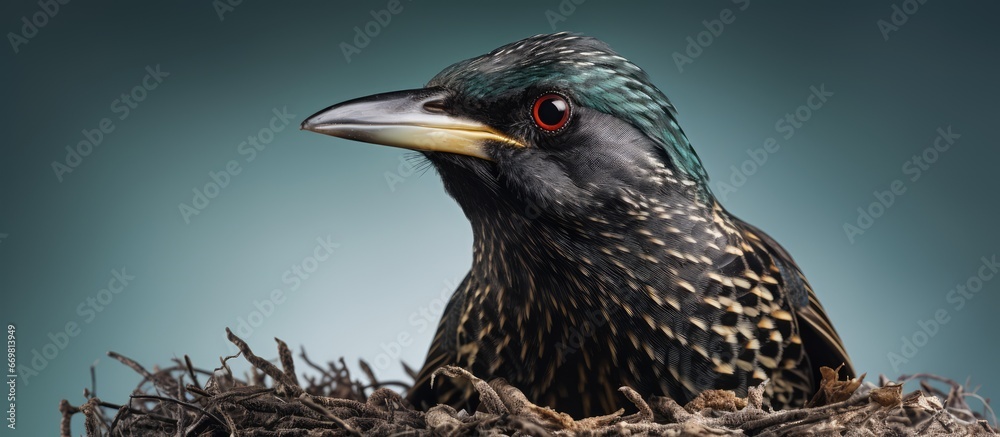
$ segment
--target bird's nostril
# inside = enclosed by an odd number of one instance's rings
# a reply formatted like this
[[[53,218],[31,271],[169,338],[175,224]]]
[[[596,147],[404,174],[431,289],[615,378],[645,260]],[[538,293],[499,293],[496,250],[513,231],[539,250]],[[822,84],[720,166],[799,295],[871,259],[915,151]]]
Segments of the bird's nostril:
[[[434,99],[428,101],[423,104],[423,107],[426,111],[436,113],[444,113],[446,107],[443,100],[439,99]]]

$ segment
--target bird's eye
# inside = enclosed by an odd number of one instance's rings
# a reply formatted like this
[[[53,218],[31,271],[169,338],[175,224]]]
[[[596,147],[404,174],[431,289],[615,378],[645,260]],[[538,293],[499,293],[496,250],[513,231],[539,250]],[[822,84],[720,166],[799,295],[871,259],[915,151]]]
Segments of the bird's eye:
[[[537,126],[546,131],[553,132],[557,131],[564,127],[569,120],[571,108],[569,103],[562,95],[550,93],[541,96],[534,102],[532,110],[533,119]]]

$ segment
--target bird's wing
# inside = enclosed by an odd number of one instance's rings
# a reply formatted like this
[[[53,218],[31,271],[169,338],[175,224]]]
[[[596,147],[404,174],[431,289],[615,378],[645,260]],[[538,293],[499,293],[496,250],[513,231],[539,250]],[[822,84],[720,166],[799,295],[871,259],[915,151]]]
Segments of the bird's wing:
[[[772,238],[754,226],[735,219],[750,240],[756,240],[754,245],[762,247],[768,251],[774,263],[780,271],[784,290],[793,308],[805,354],[812,369],[814,381],[819,382],[819,366],[835,368],[842,364],[847,377],[853,377],[855,373],[843,343],[811,287],[790,255]]]
[[[694,220],[681,230],[694,237],[685,248],[683,241],[675,241],[682,253],[697,253],[703,262],[690,264],[680,269],[679,276],[702,293],[692,293],[687,299],[701,299],[710,305],[700,305],[692,318],[699,317],[712,324],[711,329],[728,341],[710,345],[711,360],[716,372],[711,375],[694,375],[714,379],[713,386],[735,389],[738,393],[770,376],[772,383],[767,386],[767,393],[772,405],[778,408],[805,403],[813,393],[821,379],[819,366],[836,367],[843,363],[849,375],[854,375],[842,343],[808,283],[791,257],[779,244],[762,231],[730,215],[715,203],[711,219]],[[687,336],[699,335],[704,329],[688,328]]]

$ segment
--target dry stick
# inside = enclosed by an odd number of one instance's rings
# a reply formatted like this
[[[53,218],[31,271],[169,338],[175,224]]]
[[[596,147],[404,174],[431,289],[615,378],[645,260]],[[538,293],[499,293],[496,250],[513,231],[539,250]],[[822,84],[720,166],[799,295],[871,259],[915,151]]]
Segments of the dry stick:
[[[334,363],[329,363],[330,367],[336,371],[339,376],[338,378],[348,382],[348,385],[352,385],[351,380],[351,373],[348,367],[344,358],[340,357],[338,360],[341,366],[339,370],[333,368]]]
[[[100,417],[102,426],[109,431],[110,436],[110,427],[112,422],[112,418],[108,416],[104,408],[97,408],[97,412]],[[101,401],[101,402],[97,403],[102,407],[104,406],[105,402]]]
[[[213,400],[216,403],[227,403],[236,404],[240,402],[251,400],[264,395],[272,394],[276,391],[270,388],[250,387],[244,387],[249,388],[256,390],[256,391],[239,392],[233,393],[226,393],[215,396]],[[231,391],[236,391],[235,389]]]
[[[186,373],[190,373],[190,371],[193,371],[195,375],[202,374],[211,377],[212,372],[202,369],[194,368],[188,369],[188,364],[190,364],[179,358],[175,357],[170,359],[175,364],[174,366],[158,369],[156,373],[164,373],[171,374],[176,371],[181,371]]]
[[[343,357],[340,357],[339,361],[341,365],[341,369],[338,373],[342,374],[343,380],[347,382],[347,387],[353,387],[359,394],[363,400],[366,396],[359,379],[358,381],[352,381],[349,369]],[[360,360],[359,365],[361,366],[364,373],[368,374],[372,381],[377,381],[375,380],[370,368],[364,369],[369,366],[362,360]],[[331,367],[334,364],[330,363]]]
[[[84,415],[85,421],[85,428],[87,431],[88,436],[95,435],[100,435],[100,429],[101,422],[99,412],[100,409],[98,404],[100,401],[96,398],[92,398],[79,408]]]
[[[974,393],[965,393],[962,385],[951,379],[927,373],[918,373],[911,375],[902,375],[898,378],[902,384],[914,379],[921,379],[921,387],[933,395],[945,398],[945,405],[949,405],[949,401],[952,397],[953,391],[958,391],[958,397],[962,398],[959,407],[969,412],[973,412],[964,399],[965,396],[973,397],[981,401],[984,405],[983,418],[988,408],[993,418],[994,425],[998,423],[997,417],[986,399]],[[925,384],[927,379],[944,383],[950,386],[952,390],[945,396],[943,392],[931,386]],[[973,413],[973,420],[977,419]],[[949,414],[955,415],[949,411]]]
[[[970,393],[966,393],[965,396],[973,397],[981,402],[984,406],[982,415],[985,419],[987,412],[992,416],[992,420],[993,424],[998,424],[998,420],[997,416],[995,412],[989,404],[989,399],[982,396],[975,392]],[[976,390],[978,392],[978,386]]]
[[[200,389],[201,387],[197,377],[193,366],[189,356],[186,353],[184,356],[185,366],[192,381],[192,384]]]
[[[862,411],[867,418],[873,413],[881,408],[877,403],[870,403],[866,405],[842,409],[842,410],[828,413],[823,411],[829,406],[817,407],[806,410],[798,410],[805,413],[805,417],[788,417],[783,421],[771,423],[770,427],[782,423],[787,424],[788,428],[784,428],[780,430],[769,430],[760,436],[773,435],[783,435],[788,429],[798,427],[805,427],[820,422],[829,422],[831,417],[851,411]],[[829,410],[838,410],[831,408]]]
[[[374,389],[381,388],[387,386],[396,386],[400,387],[405,391],[411,388],[412,385],[400,380],[390,380],[388,381],[378,381],[374,383],[369,384],[362,387],[364,389]]]
[[[62,414],[62,418],[60,424],[60,435],[63,437],[71,437],[71,421],[73,415],[80,411],[79,409],[71,405],[67,400],[63,399],[60,403],[59,409]]]
[[[299,385],[299,382],[295,372],[295,368],[292,353],[285,342],[275,337],[275,341],[278,343],[279,357],[285,374],[295,385]]]
[[[401,363],[405,371],[411,379],[416,380],[418,376],[418,371],[415,370],[408,365],[404,362]]]
[[[123,356],[113,351],[109,351],[107,354],[108,356],[117,360],[123,364],[129,367],[147,379],[152,380],[154,379],[154,375],[149,372],[142,366],[135,361],[129,358]]]
[[[223,357],[225,358],[220,358],[221,367],[216,369],[216,373],[220,370],[225,370],[228,377],[233,378],[233,373],[231,369],[228,365],[228,361],[232,359],[236,358],[242,355],[242,351],[236,353],[238,354]],[[216,374],[213,372],[213,376]],[[227,330],[228,333],[228,327]]]
[[[782,410],[767,414],[762,417],[744,421],[742,424],[733,424],[746,431],[753,430],[758,430],[780,424],[786,424],[796,422],[808,423],[812,420],[825,420],[831,413],[828,412],[841,410],[845,411],[854,409],[861,405],[861,409],[867,407],[861,404],[868,404],[869,400],[863,396],[852,401],[843,401],[843,403],[833,404],[805,409],[791,410]],[[879,407],[876,405],[875,410]]]
[[[256,367],[251,367],[247,379],[251,385],[255,385],[264,386],[266,383],[266,377],[269,375]],[[280,380],[276,380],[276,382],[281,382]],[[275,368],[280,371],[276,366]],[[269,360],[264,360],[269,362]]]
[[[258,431],[272,433],[267,435],[280,436],[282,432],[290,433],[291,431],[302,432],[309,430],[324,430],[326,431],[337,428],[337,424],[327,420],[297,415],[276,415],[259,427],[270,431]],[[307,409],[310,413],[318,415],[303,404],[303,408]]]
[[[164,423],[174,423],[174,419],[165,416],[154,414],[144,410],[134,408],[129,405],[120,405],[114,404],[104,401],[100,401],[99,406],[106,408],[117,409],[118,411],[112,422],[109,426],[109,434],[111,434],[120,418],[126,413],[129,413],[149,418]]]
[[[341,367],[337,368],[334,362],[328,362],[326,367],[321,366],[309,359],[303,348],[299,356],[311,367],[320,372],[323,376],[317,385],[318,387],[327,386],[332,389],[336,385],[338,393],[348,389],[349,393],[341,393],[342,397],[363,401],[365,398],[363,387],[360,383],[356,384],[351,380],[350,372],[342,356],[339,360]],[[332,395],[337,395],[337,393],[329,393]]]
[[[243,396],[247,396],[256,395],[262,393],[270,393],[275,391],[276,389],[262,386],[242,385],[232,387],[225,392],[220,393],[213,395],[213,401],[218,402],[228,401],[231,398],[237,398]]]
[[[236,430],[237,426],[235,422],[229,414],[228,414],[224,411],[220,411],[220,412],[225,420],[227,425],[227,429]],[[231,435],[232,434],[236,433],[233,431],[231,431]]]
[[[630,387],[626,386],[618,388],[618,391],[622,392],[626,398],[630,401],[639,409],[638,416],[639,420],[644,421],[649,421],[653,420],[654,415],[652,410],[639,393]]]
[[[298,398],[302,403],[311,409],[321,414],[325,417],[336,423],[351,435],[356,436],[361,436],[361,434],[347,423],[322,406],[313,401],[307,394],[303,393]]]
[[[378,380],[370,366],[365,360],[359,360],[359,364],[366,376],[371,382],[367,385],[359,385],[358,388],[362,391],[373,388],[379,388],[390,385],[398,386],[408,391],[413,385],[398,380],[384,381]]]
[[[90,367],[91,385],[90,395],[93,397],[97,397],[96,388],[96,374],[95,365],[92,364]]]
[[[508,416],[506,419],[508,424],[521,433],[527,435],[547,437],[552,435],[551,432],[539,424],[526,418]]]
[[[176,399],[184,401],[186,400],[186,392],[184,387],[185,385],[183,381],[184,375],[183,373],[177,377],[176,381],[177,385],[177,392],[175,395]],[[178,427],[181,427],[180,423],[184,412],[178,407]]]
[[[331,380],[337,380],[334,376],[328,373],[326,369],[316,364],[309,359],[305,351],[304,346],[300,351],[300,357],[311,367],[320,372],[325,376]]]
[[[145,368],[135,361],[110,350],[107,355],[113,358],[137,372],[154,385],[157,389],[167,393],[171,392],[169,387],[162,385],[164,383],[153,374],[146,370]]]
[[[442,375],[452,378],[463,378],[470,382],[479,394],[480,398],[481,406],[485,408],[488,413],[499,415],[504,415],[509,414],[509,409],[494,389],[485,381],[475,376],[469,371],[460,367],[447,365],[440,367],[432,373],[431,380],[431,384],[433,385],[435,378]]]
[[[369,364],[363,360],[359,360],[359,365],[364,373],[369,379],[371,381],[375,384],[377,384],[378,380],[375,375]]]
[[[969,409],[961,396],[956,396],[956,394],[962,392],[962,387],[953,384],[957,384],[957,382],[953,382],[949,388],[949,392],[946,394],[941,390],[931,385],[927,380],[921,379],[920,382],[920,386],[922,391],[929,394],[943,399],[943,405],[946,407],[950,407],[957,406]]]
[[[204,397],[211,397],[212,395],[208,392],[198,387],[189,384],[187,387],[188,392],[190,392],[198,395]]]
[[[292,391],[292,395],[296,396],[302,393],[302,389],[278,368],[267,360],[255,355],[245,341],[236,336],[229,328],[226,328],[227,338],[240,349],[243,354],[245,359],[252,365],[266,374]]]
[[[125,413],[130,411],[130,407],[122,405],[118,410],[109,428],[109,436],[113,436],[114,430],[118,423],[121,418]]]
[[[330,407],[338,409],[339,411],[348,410],[354,415],[373,417],[387,420],[392,418],[392,411],[386,411],[372,404],[351,399],[338,398],[321,396],[310,395],[309,399],[313,402],[326,407]]]
[[[118,359],[158,387],[172,387],[166,396],[135,396],[143,410],[120,406],[107,432],[114,436],[119,422],[130,429],[119,431],[119,435],[164,429],[157,421],[176,425],[178,436],[186,433],[221,432],[220,428],[257,435],[278,435],[284,432],[300,433],[310,429],[342,429],[351,435],[360,435],[357,429],[387,426],[397,430],[429,431],[423,421],[426,413],[406,408],[400,409],[407,423],[394,423],[396,409],[386,402],[390,399],[403,400],[388,389],[377,390],[364,403],[364,392],[370,388],[395,382],[374,382],[368,386],[352,380],[344,359],[340,358],[340,367],[330,361],[328,370],[309,361],[303,349],[302,358],[324,376],[319,382],[307,377],[316,393],[332,393],[332,397],[307,395],[301,391],[287,345],[277,339],[282,369],[254,354],[243,340],[227,332],[241,352],[221,361],[228,374],[217,371],[218,382],[213,378],[208,384],[217,395],[183,382],[183,374],[198,374],[186,356],[184,364],[175,358],[178,365],[150,373],[128,358]],[[810,430],[820,416],[862,419],[874,417],[869,409],[878,410],[878,399],[866,396],[817,408],[794,411],[770,413],[760,410],[763,387],[748,392],[747,403],[755,408],[715,418],[706,418],[702,425],[751,430],[768,435],[783,431],[798,432]],[[526,417],[516,415],[490,414],[458,419],[452,409],[451,418],[458,420],[455,432],[481,430],[520,429],[522,433],[549,432]],[[105,412],[97,406],[111,408],[115,406],[93,398],[83,408],[77,409],[65,402],[59,405],[63,413],[62,434],[69,435],[69,419],[77,412],[83,412],[88,420],[88,431],[104,432],[94,420]],[[267,375],[274,381],[272,388],[246,385],[249,381],[233,378],[227,360],[242,355],[254,366],[250,369],[257,375]],[[930,426],[953,415],[950,409],[965,405],[962,397],[968,395],[953,385],[950,394],[922,383],[946,400],[945,409],[923,409],[938,413],[923,425]],[[629,417],[637,420],[652,419],[652,412],[675,411],[672,407],[655,402],[642,407],[644,401],[636,393],[626,390],[625,395],[640,409],[640,413]],[[653,432],[679,428],[679,424],[668,425],[642,422],[647,428],[625,427],[630,430],[644,429]],[[590,430],[602,435],[612,435],[619,427],[595,424]],[[205,409],[187,403],[184,390],[207,398],[197,400]],[[157,415],[149,411],[161,411],[181,415],[175,419]],[[291,398],[270,394],[287,394],[289,390],[298,390],[299,396]],[[362,361],[362,371],[373,377],[370,366]],[[139,389],[149,391],[154,389],[143,382]],[[215,388],[220,381],[225,381],[220,393]],[[126,416],[130,411],[138,415],[134,420]],[[184,407],[197,409],[199,413],[188,412]],[[151,401],[169,402],[168,407]],[[361,397],[361,404],[351,398]],[[676,416],[681,423],[688,421]],[[476,378],[470,374],[461,376]]]
[[[160,422],[172,424],[175,420],[169,417],[152,413],[145,410],[135,408],[128,405],[118,405],[103,401],[100,401],[99,403],[100,407],[122,410],[120,409],[125,408],[127,412],[149,418]],[[136,397],[141,395],[132,395]]]
[[[184,437],[184,429],[186,425],[186,414],[182,411],[178,411],[177,418],[177,426],[176,424],[177,437]],[[183,380],[184,375],[182,373],[178,378],[178,390],[177,395],[178,399],[185,399],[185,396]]]
[[[202,415],[189,426],[185,432],[189,435],[203,435],[196,433],[196,431],[208,426],[210,426],[206,424],[210,421],[214,420],[207,416]]]
[[[196,410],[216,420],[221,425],[226,426],[226,423],[212,413],[199,406],[185,402],[180,400],[162,396],[152,395],[132,395],[129,399],[140,399],[157,400],[165,402],[177,404],[184,407]],[[235,428],[226,428],[231,433],[235,431]]]

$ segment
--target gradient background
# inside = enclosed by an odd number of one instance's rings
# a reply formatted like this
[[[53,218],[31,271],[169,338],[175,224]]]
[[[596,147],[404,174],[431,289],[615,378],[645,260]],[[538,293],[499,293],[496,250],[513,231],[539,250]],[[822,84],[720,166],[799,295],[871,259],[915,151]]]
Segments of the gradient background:
[[[524,37],[552,31],[545,10],[558,11],[558,1],[448,5],[403,1],[403,10],[348,63],[340,48],[388,2],[377,0],[352,4],[243,2],[221,20],[210,2],[120,2],[110,5],[70,1],[16,55],[9,45],[1,48],[5,135],[0,163],[0,322],[17,325],[19,362],[23,367],[70,320],[80,324],[81,333],[26,385],[18,385],[18,432],[27,435],[56,433],[60,398],[80,405],[92,363],[96,363],[98,396],[122,404],[139,377],[104,354],[113,349],[151,368],[188,353],[200,367],[212,368],[232,349],[223,336],[276,288],[288,289],[281,275],[312,252],[317,238],[329,236],[341,246],[246,339],[260,355],[275,357],[274,336],[307,349],[314,360],[368,359],[383,378],[402,378],[400,359],[418,367],[434,332],[418,322],[440,306],[471,263],[471,231],[433,171],[406,176],[391,188],[386,179],[411,152],[350,142],[297,130],[298,121],[329,104],[372,93],[418,87],[443,67]],[[997,216],[998,64],[995,4],[927,2],[885,41],[875,22],[892,14],[892,1],[817,4],[752,2],[745,11],[731,1],[633,4],[589,1],[554,26],[599,37],[648,72],[679,110],[679,120],[715,181],[725,180],[768,137],[777,137],[782,148],[723,203],[734,213],[769,232],[794,255],[820,296],[859,369],[870,375],[931,372],[983,386],[981,394],[1000,398],[996,317],[1000,280],[991,281],[960,311],[946,301],[947,292],[976,273],[982,258],[1000,252]],[[931,145],[938,127],[950,126],[962,137],[874,223],[851,245],[841,227],[902,174],[902,164]],[[103,117],[112,117],[117,129],[60,184],[50,166]],[[234,158],[244,170],[187,225],[177,207]],[[886,357],[940,308],[952,318],[909,362],[894,370]],[[727,7],[737,18],[681,73],[671,58]],[[810,86],[823,85],[835,95],[786,141],[774,130],[776,121],[806,102]],[[109,104],[143,80],[146,65],[171,73],[125,120],[115,119]],[[76,308],[106,285],[112,269],[122,269],[137,278],[88,324]],[[236,145],[267,126],[275,108],[286,108],[296,119],[248,164]],[[20,32],[22,18],[41,10],[36,1],[3,2],[0,31]],[[399,334],[413,340],[389,356]]]

